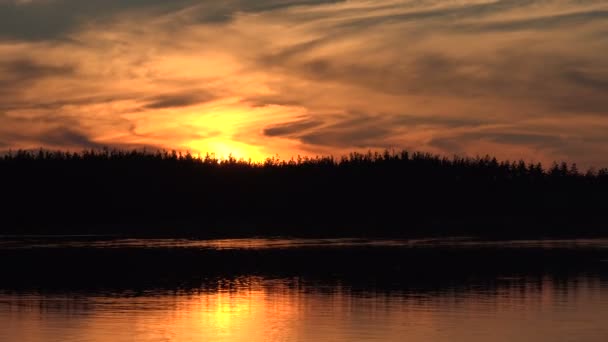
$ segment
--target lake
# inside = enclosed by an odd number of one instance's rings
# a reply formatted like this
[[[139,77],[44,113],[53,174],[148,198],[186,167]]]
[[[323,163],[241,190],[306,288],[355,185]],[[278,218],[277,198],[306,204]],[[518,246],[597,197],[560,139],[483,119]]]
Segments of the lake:
[[[4,236],[0,241],[0,256],[3,261],[3,275],[0,282],[0,341],[251,341],[608,341],[608,239],[560,240],[481,241],[464,238],[399,240],[333,239],[233,239],[229,240],[121,239],[94,237],[40,237],[18,238]]]

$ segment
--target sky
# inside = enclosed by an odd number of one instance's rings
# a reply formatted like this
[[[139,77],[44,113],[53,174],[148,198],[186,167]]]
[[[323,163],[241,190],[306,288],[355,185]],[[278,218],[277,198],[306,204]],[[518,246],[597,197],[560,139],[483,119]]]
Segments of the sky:
[[[548,163],[562,159],[586,167],[608,167],[608,2],[604,0],[229,0],[0,0],[0,151],[37,148],[77,150],[108,147],[126,149],[172,149],[258,160],[274,155],[286,160],[297,155],[342,155],[352,151],[405,149],[449,156],[493,155],[499,158]]]

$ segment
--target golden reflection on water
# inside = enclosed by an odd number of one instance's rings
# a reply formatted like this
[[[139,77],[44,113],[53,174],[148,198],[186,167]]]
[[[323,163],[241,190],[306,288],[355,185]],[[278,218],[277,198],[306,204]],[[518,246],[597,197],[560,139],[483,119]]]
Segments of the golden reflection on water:
[[[502,286],[487,289],[445,289],[440,291],[384,292],[371,291],[357,292],[336,284],[308,287],[293,279],[271,280],[254,277],[247,277],[229,281],[219,281],[213,286],[196,292],[130,293],[115,295],[0,295],[0,341],[94,341],[98,342],[147,341],[462,341],[606,341],[608,330],[604,321],[608,314],[608,292],[600,281],[589,278],[560,281],[549,278],[531,280],[521,279],[501,279]]]
[[[23,238],[0,236],[0,249],[61,248],[71,247],[84,248],[194,248],[219,250],[236,249],[273,249],[306,247],[429,247],[492,248],[539,248],[548,250],[582,249],[597,248],[604,249],[608,248],[608,239],[602,238],[587,239],[535,240],[505,240],[497,241],[479,240],[466,237],[444,238],[398,239],[336,238],[241,238],[200,240],[196,239],[146,239],[103,237],[96,236],[64,237],[54,242],[47,237],[41,238],[37,237]]]

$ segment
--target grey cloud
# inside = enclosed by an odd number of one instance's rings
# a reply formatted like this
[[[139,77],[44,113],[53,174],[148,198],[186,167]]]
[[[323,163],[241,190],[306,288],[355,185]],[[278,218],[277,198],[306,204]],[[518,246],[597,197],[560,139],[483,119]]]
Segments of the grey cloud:
[[[6,144],[2,147],[7,147],[19,148],[25,146],[54,147],[67,147],[90,148],[100,148],[104,146],[97,143],[90,139],[87,135],[75,128],[64,126],[55,126],[43,130],[37,129],[29,132],[26,127],[22,130],[0,131],[3,137],[11,142]]]
[[[264,56],[259,60],[263,67],[282,68],[289,72],[296,73],[301,77],[316,81],[329,81],[355,85],[397,95],[415,91],[423,86],[422,82],[428,82],[427,78],[439,79],[445,80],[457,66],[457,62],[437,54],[417,57],[414,62],[403,60],[392,64],[388,62],[374,65],[357,63],[355,56],[351,59],[346,59],[342,57],[329,57],[309,59],[303,56],[279,53],[271,56]],[[445,82],[438,83],[444,87],[450,84]]]
[[[160,95],[149,98],[145,101],[148,103],[144,105],[144,108],[151,109],[160,109],[173,108],[186,107],[202,103],[208,102],[216,98],[214,95],[201,91],[192,92],[182,93],[167,95]]]
[[[309,60],[304,57],[290,57],[282,59],[274,55],[261,60],[262,65],[268,67],[283,68],[304,78],[319,82],[337,82],[351,86],[355,85],[372,91],[395,95],[417,95],[475,97],[488,97],[501,98],[505,100],[534,102],[543,105],[548,109],[605,113],[608,106],[608,98],[600,93],[605,91],[605,81],[600,72],[608,65],[605,61],[562,55],[558,53],[528,51],[523,47],[514,47],[491,56],[483,56],[453,57],[446,54],[425,52],[413,53],[412,57],[404,56],[403,60],[395,60],[377,64],[359,64],[356,58],[330,57]],[[473,68],[483,70],[482,74],[470,73]]]
[[[0,109],[8,111],[18,109],[22,110],[27,109],[37,110],[38,109],[58,111],[65,106],[82,106],[109,103],[127,100],[136,100],[142,96],[138,94],[123,94],[91,96],[68,98],[49,101],[40,101],[36,102],[28,101],[18,101],[10,98],[2,99],[2,93],[0,90]]]
[[[472,137],[485,138],[500,143],[520,145],[547,146],[557,146],[564,143],[564,139],[558,136],[543,134],[535,134],[513,133],[499,133],[495,134],[468,134]]]
[[[466,19],[477,19],[510,10],[536,4],[539,0],[513,0],[511,1],[499,1],[484,3],[477,3],[459,6],[455,6],[436,9],[409,9],[404,13],[392,13],[366,16],[359,19],[350,20],[337,25],[338,28],[353,28],[357,29],[389,23],[417,22],[426,21],[425,25],[430,21],[434,21],[439,25],[444,26],[456,21]]]
[[[448,137],[438,137],[432,140],[428,145],[438,148],[446,153],[454,153],[460,155],[464,155],[471,152],[471,146],[475,146],[478,141],[492,141],[501,144],[513,146],[524,146],[541,151],[546,155],[545,162],[549,162],[557,156],[557,160],[564,158],[579,162],[583,165],[592,166],[602,165],[608,160],[602,155],[605,155],[608,138],[590,137],[563,137],[559,135],[547,133],[495,132],[485,131],[487,132],[470,132],[459,135]],[[525,158],[525,156],[512,156],[513,159]],[[485,153],[493,153],[497,151],[482,151]]]
[[[0,2],[0,38],[12,39],[40,40],[65,38],[65,36],[89,21],[101,19],[126,10],[141,9],[155,10],[162,13],[195,3],[191,0],[175,0],[170,2],[162,0],[92,0],[88,1],[74,0],[52,0],[48,1],[33,1],[25,3],[6,2]]]
[[[428,144],[429,146],[437,148],[445,153],[449,153],[459,155],[465,155],[462,145],[462,141],[458,138],[450,137],[436,137],[431,140]]]
[[[217,137],[221,135],[221,131],[213,130],[202,132],[200,128],[183,125],[166,129],[159,129],[152,132],[142,133],[137,131],[137,126],[134,124],[130,124],[128,130],[130,135],[143,138],[149,138],[158,139],[169,140],[173,138],[177,135],[184,138],[195,140],[209,139],[210,138]]]
[[[0,73],[2,76],[1,84],[8,86],[15,84],[51,77],[63,77],[75,75],[76,67],[72,65],[55,65],[47,64],[29,59],[16,59],[12,60],[0,61]]]
[[[347,60],[337,58],[318,58],[310,60],[299,58],[292,58],[283,60],[272,56],[261,61],[264,67],[284,68],[288,72],[296,73],[301,77],[318,82],[336,82],[348,85],[354,85],[376,91],[397,95],[404,95],[408,93],[441,92],[450,92],[454,91],[459,92],[475,90],[468,87],[456,84],[457,78],[455,72],[457,62],[437,56],[427,56],[417,58],[414,63],[402,60],[390,66],[389,62],[375,65],[367,64],[358,64],[355,58]],[[486,87],[477,87],[483,90]]]
[[[388,130],[380,126],[376,127],[370,125],[374,120],[373,116],[361,113],[353,112],[338,117],[334,117],[331,125],[324,125],[323,121],[314,119],[307,119],[279,124],[268,127],[264,129],[263,134],[270,137],[288,137],[299,140],[305,144],[329,146],[356,146],[365,145],[370,139],[383,137],[389,134]]]
[[[19,59],[0,62],[0,109],[6,110],[17,109],[42,109],[55,110],[67,105],[89,105],[127,100],[144,101],[143,109],[158,109],[184,107],[207,102],[216,99],[215,95],[203,90],[192,90],[146,97],[141,93],[135,92],[62,98],[53,100],[44,100],[21,102],[16,94],[26,89],[33,83],[50,78],[65,78],[78,79],[76,66],[70,65],[50,65],[27,59]]]
[[[5,147],[18,148],[40,147],[51,148],[100,148],[106,145],[97,142],[93,139],[87,128],[76,118],[57,113],[26,117],[9,115],[5,113],[0,112],[0,137],[7,142]],[[114,119],[111,123],[118,128],[125,123],[120,119]]]
[[[333,56],[313,57],[316,49],[330,46],[336,39],[336,27],[331,27],[325,35],[303,43],[292,45],[270,55],[261,56],[259,62],[262,68],[283,69],[285,73],[295,74],[315,82],[335,82],[393,95],[421,95],[475,98],[491,97],[515,103],[535,103],[559,112],[580,111],[584,112],[605,113],[608,106],[608,98],[598,92],[605,92],[606,74],[600,73],[608,67],[607,61],[587,55],[577,55],[576,51],[569,52],[545,50],[534,47],[534,36],[489,55],[485,54],[452,56],[447,52],[425,50],[414,45],[410,48],[396,44],[397,37],[386,35],[386,48],[393,52],[384,61],[360,62],[358,56],[376,55],[376,51],[359,50],[350,55],[338,54]],[[491,21],[481,24],[474,23],[481,16],[489,16],[513,9],[540,4],[537,0],[506,1],[450,7],[432,10],[415,10],[401,14],[389,14],[342,21],[347,25],[352,25],[352,36],[361,32],[368,21],[381,23],[414,20],[437,19],[436,24],[422,23],[418,26],[436,34],[440,30],[451,30],[459,34],[468,33],[471,40],[478,39],[471,34],[485,31],[494,32],[525,29],[550,29],[565,25],[574,26],[585,23],[608,20],[608,11],[601,10],[576,12],[499,22]],[[583,3],[575,2],[554,2],[572,10]],[[557,35],[550,39],[555,44],[568,44]],[[587,1],[583,4],[600,4],[601,2]],[[473,24],[461,24],[464,18]],[[403,35],[411,31],[405,29]],[[466,32],[465,28],[475,31]],[[595,40],[596,45],[602,42]]]
[[[305,144],[312,145],[346,148],[350,147],[365,148],[387,148],[394,147],[394,142],[399,140],[399,131],[416,129],[419,125],[426,125],[444,129],[449,129],[467,127],[478,127],[486,124],[482,120],[471,118],[454,118],[441,115],[423,116],[406,115],[393,113],[369,114],[355,111],[351,111],[342,115],[329,118],[325,115],[314,115],[308,119],[271,126],[264,129],[264,135],[271,137],[287,137],[298,140]],[[321,119],[325,119],[332,124],[326,124]]]
[[[264,132],[266,136],[284,136],[293,138],[298,140],[305,144],[313,145],[337,147],[385,147],[391,145],[386,140],[392,137],[393,132],[389,125],[387,125],[383,117],[379,116],[356,112],[350,112],[338,117],[333,117],[333,123],[329,125],[324,125],[319,121],[313,119],[289,123],[284,124],[267,128]]]
[[[75,71],[75,67],[70,65],[64,65],[60,66],[44,64],[39,62],[27,59],[18,59],[0,62],[0,69],[19,80],[30,79],[53,76],[61,76],[72,75]]]
[[[330,128],[323,130],[306,134],[299,137],[300,141],[306,144],[347,148],[352,147],[360,148],[377,147],[382,148],[390,146],[384,140],[391,136],[391,130],[384,127],[377,126],[375,127],[356,127],[346,130],[334,128]]]
[[[321,47],[325,44],[332,44],[332,39],[336,36],[328,35],[321,38],[314,39],[301,43],[294,44],[285,48],[274,55],[266,56],[265,58],[269,64],[272,64],[273,60],[282,61],[298,57],[305,53],[309,52],[317,48]]]
[[[607,60],[602,57],[608,47],[601,25],[608,17],[606,9],[591,11],[580,4],[606,4],[602,1],[514,0],[472,4],[462,3],[429,10],[426,1],[366,2],[360,7],[293,10],[268,15],[284,15],[290,21],[285,40],[271,41],[272,37],[262,37],[259,51],[239,51],[240,25],[265,25],[262,21],[251,20],[235,23],[235,47],[215,46],[244,63],[243,73],[253,70],[271,74],[272,84],[267,84],[278,94],[270,96],[243,94],[227,85],[224,93],[247,97],[243,102],[255,106],[274,104],[302,107],[312,113],[308,119],[267,126],[262,133],[269,137],[288,137],[309,145],[333,147],[389,147],[405,129],[423,129],[422,124],[444,129],[474,127],[478,130],[494,122],[468,117],[504,105],[526,112],[512,115],[557,117],[561,115],[595,114],[599,117],[608,114],[608,89]],[[132,11],[134,21],[151,19],[172,12],[177,16],[163,22],[179,31],[180,27],[204,23],[226,23],[238,13],[273,11],[301,5],[315,5],[336,2],[328,0],[229,0],[225,1],[165,0],[42,0],[17,5],[15,1],[0,1],[0,39],[20,40],[65,39],[85,25],[93,29],[98,21],[113,20],[115,14]],[[85,115],[73,120],[52,116],[64,106],[112,102],[122,99],[133,100],[137,110],[187,107],[215,99],[214,95],[190,89],[183,91],[165,88],[161,94],[139,93],[98,95],[94,92],[69,98],[31,100],[27,103],[15,96],[37,82],[49,78],[72,77],[73,83],[96,86],[79,75],[77,66],[47,64],[42,55],[38,60],[12,60],[0,62],[0,110],[46,109],[48,117],[11,123],[11,128],[0,129],[0,146],[16,141],[33,141],[41,144],[98,147],[90,135],[95,121]],[[435,138],[430,145],[459,153],[460,143],[481,140],[510,145],[522,145],[561,151],[573,151],[570,142],[551,134],[511,132],[507,130],[498,132],[466,133],[453,138]],[[449,115],[423,116],[399,114],[397,108],[413,98],[411,110],[418,110],[422,98],[439,103],[445,98],[458,99],[464,108],[474,108],[474,113],[455,117],[462,109]],[[358,95],[372,94],[369,99],[389,99],[382,108],[392,113],[370,114],[351,112],[341,116],[328,115],[322,111],[344,110],[344,92],[355,88]],[[580,30],[581,44],[558,32],[529,32],[510,35],[512,31],[527,30],[536,31],[576,27]],[[313,39],[275,51],[276,47],[302,32]],[[170,142],[176,131],[161,131],[147,137]],[[457,44],[471,42],[471,49],[454,48],[449,41],[453,36]],[[246,64],[269,50],[274,54],[259,57],[259,65]],[[186,136],[192,129],[179,126],[179,136]],[[196,84],[180,84],[176,87],[197,87],[205,82],[195,80]],[[594,53],[587,51],[584,38],[593,43]],[[543,8],[554,14],[556,9],[563,14],[542,16]],[[343,52],[333,48],[343,42],[347,43]],[[506,21],[502,13],[520,18]],[[536,18],[523,14],[528,7]],[[0,115],[0,125],[7,122]],[[90,123],[86,128],[77,122]],[[34,125],[38,131],[29,131]]]
[[[419,116],[401,115],[396,117],[391,121],[396,124],[407,126],[414,126],[423,125],[438,126],[446,128],[469,127],[475,127],[484,125],[489,123],[488,121],[475,118],[461,117],[452,117],[436,115],[434,116]]]
[[[304,131],[317,127],[323,124],[323,122],[315,120],[302,120],[304,121],[299,121],[282,124],[269,127],[264,129],[263,134],[270,137],[285,136],[296,134],[300,134]]]
[[[603,79],[600,75],[588,75],[590,74],[579,70],[568,70],[564,73],[564,77],[566,80],[585,87],[604,92],[608,91],[608,74],[605,74]]]
[[[28,149],[32,148],[63,149],[101,149],[106,147],[120,149],[140,149],[144,148],[153,149],[162,149],[160,146],[152,145],[121,143],[103,143],[95,140],[79,123],[72,119],[60,116],[39,118],[12,118],[0,113],[0,135],[3,139],[0,143],[0,152],[10,149]]]
[[[253,107],[261,107],[273,105],[290,106],[304,106],[304,99],[297,96],[281,95],[275,96],[259,96],[246,98],[242,102],[249,105]]]
[[[104,147],[104,145],[95,142],[86,135],[78,131],[71,128],[60,127],[40,134],[36,135],[36,141],[40,143],[43,146],[77,146],[81,148],[89,148],[98,149]]]
[[[50,0],[48,1],[33,1],[19,4],[13,1],[0,1],[0,39],[34,40],[65,39],[80,27],[93,21],[102,21],[113,17],[114,15],[128,11],[146,11],[150,16],[160,15],[190,8],[194,12],[188,19],[197,22],[223,22],[232,18],[235,13],[242,12],[257,12],[299,5],[312,5],[326,3],[337,2],[337,0],[291,0],[284,1],[276,0],[237,0],[219,1],[175,0],[169,1],[161,0]]]
[[[238,1],[232,1],[232,6],[231,7],[237,11],[250,11],[254,12],[265,11],[280,9],[289,7],[300,6],[310,6],[327,4],[344,2],[346,0],[264,0],[260,1],[252,0],[242,0]]]
[[[200,4],[194,17],[199,22],[224,22],[231,19],[237,13],[256,13],[283,9],[296,6],[310,6],[334,3],[342,2],[346,0],[238,0],[216,1],[211,0]]]
[[[483,140],[496,142],[496,143],[508,145],[519,145],[532,147],[541,149],[556,150],[566,150],[570,143],[565,139],[557,135],[539,133],[499,132],[482,131],[480,132],[467,132],[457,136],[447,137],[439,137],[431,140],[429,144],[431,146],[437,147],[443,150],[458,153],[461,144],[468,142],[474,142]]]
[[[15,133],[23,130],[20,128],[30,128],[34,129],[39,125],[46,127],[52,127],[78,125],[78,123],[73,117],[65,116],[59,113],[41,115],[25,116],[17,116],[4,112],[0,112],[0,131],[3,135],[9,132]]]
[[[545,30],[570,26],[578,26],[592,23],[596,21],[604,21],[608,20],[608,11],[596,10],[592,11],[570,13],[558,15],[544,16],[534,18],[511,20],[512,21],[493,22],[482,24],[454,25],[449,29],[457,29],[463,31],[471,31],[480,33],[496,31],[540,30]]]
[[[41,80],[50,78],[67,77],[73,76],[76,72],[76,67],[72,65],[54,65],[46,64],[28,59],[15,59],[11,60],[0,61],[0,109],[6,110],[16,105],[15,102],[18,98],[18,94],[33,84]]]

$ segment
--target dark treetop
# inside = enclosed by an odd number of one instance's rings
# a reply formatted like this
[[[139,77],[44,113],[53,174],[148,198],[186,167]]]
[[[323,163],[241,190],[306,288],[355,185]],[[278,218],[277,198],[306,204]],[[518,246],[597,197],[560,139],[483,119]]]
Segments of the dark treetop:
[[[219,160],[210,155],[200,158],[174,152],[100,150],[77,153],[41,151],[35,152],[22,151],[9,153],[0,158],[0,175],[3,179],[0,234],[109,234],[211,237],[216,236],[287,235],[302,236],[457,235],[510,236],[565,236],[606,235],[608,218],[608,173],[605,169],[580,173],[575,165],[555,164],[547,170],[539,164],[506,161],[500,162],[493,158],[447,158],[421,153],[356,153],[337,159],[330,157],[302,158],[286,161],[271,158],[260,164],[234,159]]]

